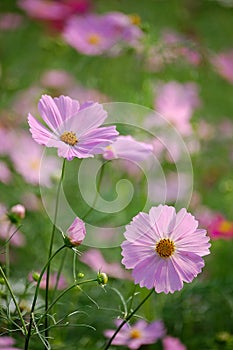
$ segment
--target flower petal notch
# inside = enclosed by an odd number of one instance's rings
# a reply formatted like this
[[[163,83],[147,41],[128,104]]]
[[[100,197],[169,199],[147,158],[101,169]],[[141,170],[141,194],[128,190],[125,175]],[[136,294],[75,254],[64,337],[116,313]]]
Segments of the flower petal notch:
[[[143,213],[139,213],[127,227],[124,235],[126,239],[121,245],[123,258],[122,262],[127,269],[133,269],[132,275],[136,284],[139,283],[141,287],[145,287],[149,289],[155,288],[156,292],[172,293],[183,288],[183,282],[190,283],[201,271],[204,265],[204,261],[202,257],[209,254],[209,238],[206,234],[206,230],[198,229],[198,223],[192,215],[182,208],[177,214],[175,208],[167,205],[160,205],[157,207],[152,207],[149,214]]]
[[[71,160],[75,157],[80,158],[87,158],[95,156],[93,155],[103,153],[104,148],[108,146],[114,141],[118,134],[115,127],[116,126],[100,127],[107,117],[107,113],[103,108],[101,104],[92,102],[87,102],[81,105],[77,100],[73,100],[67,96],[63,96],[53,98],[47,95],[43,95],[39,102],[38,107],[39,112],[47,128],[29,113],[28,120],[33,139],[38,143],[47,147],[54,147],[58,149],[58,156]]]

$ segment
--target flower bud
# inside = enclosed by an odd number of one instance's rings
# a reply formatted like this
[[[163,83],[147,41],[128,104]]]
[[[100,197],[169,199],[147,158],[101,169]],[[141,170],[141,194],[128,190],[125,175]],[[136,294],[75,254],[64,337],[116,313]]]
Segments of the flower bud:
[[[83,278],[85,276],[84,273],[80,272],[79,272],[77,276],[79,278]]]
[[[108,281],[108,277],[106,273],[102,272],[98,272],[97,277],[97,281],[100,285],[104,286],[106,285]]]
[[[85,223],[81,220],[77,216],[71,225],[68,229],[64,238],[65,245],[71,248],[79,246],[82,242],[85,237],[86,234]]]
[[[19,224],[20,220],[25,218],[25,207],[23,205],[19,204],[16,205],[12,207],[7,215],[12,224]]]
[[[32,275],[32,279],[36,282],[39,280],[40,274],[37,272],[33,272]]]

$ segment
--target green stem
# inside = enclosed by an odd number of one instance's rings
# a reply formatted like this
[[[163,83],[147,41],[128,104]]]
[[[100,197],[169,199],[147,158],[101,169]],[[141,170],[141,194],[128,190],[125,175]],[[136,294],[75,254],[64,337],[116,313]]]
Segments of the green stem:
[[[27,350],[28,348],[31,335],[32,326],[33,322],[33,315],[36,304],[37,299],[39,291],[40,283],[42,279],[43,275],[51,261],[60,251],[66,247],[66,245],[63,245],[53,254],[44,266],[42,270],[38,279],[34,296],[31,308],[30,315],[29,327],[28,328],[27,337],[26,337],[24,350]]]
[[[23,317],[18,304],[15,297],[12,289],[5,274],[4,273],[4,272],[1,266],[0,267],[0,271],[7,287],[9,291],[14,303],[20,319],[21,320],[25,336],[27,334],[27,330],[26,325],[24,321]]]
[[[47,314],[49,312],[58,301],[61,298],[69,291],[74,288],[80,285],[92,282],[96,282],[98,280],[96,279],[91,279],[89,280],[81,281],[72,285],[59,294],[55,300],[51,303],[47,310]],[[42,315],[42,317],[40,321],[46,316],[44,315],[46,314]]]
[[[101,167],[100,172],[99,179],[98,181],[96,194],[93,202],[91,207],[90,208],[82,218],[82,220],[85,220],[90,214],[93,210],[96,204],[99,194],[99,192],[100,188],[104,173],[105,165],[107,163],[104,163]]]
[[[146,301],[152,294],[154,291],[154,289],[152,289],[148,294],[141,302],[122,322],[119,326],[115,332],[109,340],[107,344],[104,348],[104,350],[107,350],[110,346],[112,342],[121,329],[132,317]]]
[[[57,217],[58,213],[59,201],[60,192],[62,184],[63,178],[64,178],[65,164],[66,159],[64,159],[63,162],[61,175],[60,180],[58,184],[56,199],[54,217],[52,230],[50,242],[48,259],[49,263],[47,266],[46,284],[45,295],[45,314],[47,315],[47,311],[49,303],[49,288],[50,268],[50,259],[52,255],[52,253],[54,238],[56,226]],[[48,332],[48,323],[49,321],[47,316],[46,315],[45,317],[45,326],[44,324],[45,330],[45,338],[47,339],[49,335]]]
[[[62,258],[61,261],[58,272],[56,278],[56,282],[53,292],[51,299],[52,300],[54,299],[56,291],[57,291],[58,284],[60,279],[62,270],[63,268],[67,253],[68,250],[65,250]]]

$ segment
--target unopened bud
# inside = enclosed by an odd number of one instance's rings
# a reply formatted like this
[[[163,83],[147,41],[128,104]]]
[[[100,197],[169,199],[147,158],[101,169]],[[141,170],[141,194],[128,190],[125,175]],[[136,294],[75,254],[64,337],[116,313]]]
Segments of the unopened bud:
[[[23,205],[19,204],[18,204],[14,206],[9,210],[8,217],[11,222],[11,223],[15,224],[19,224],[20,220],[24,219],[25,217],[25,207]]]
[[[100,285],[104,286],[106,285],[108,281],[108,277],[106,273],[102,272],[98,272],[97,277],[97,281]]]
[[[83,278],[85,276],[84,273],[80,272],[79,272],[77,276],[79,278]]]
[[[32,275],[32,279],[37,282],[39,280],[40,274],[37,272],[33,272]]]

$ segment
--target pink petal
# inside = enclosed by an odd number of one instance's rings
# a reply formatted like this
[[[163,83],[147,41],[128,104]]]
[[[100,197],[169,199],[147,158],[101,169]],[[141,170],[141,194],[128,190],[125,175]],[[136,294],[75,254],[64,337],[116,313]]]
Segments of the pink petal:
[[[183,285],[183,283],[180,276],[171,261],[171,259],[163,259],[162,263],[160,265],[156,270],[157,270],[155,276],[155,289],[157,293],[163,292],[166,294],[170,292],[171,293],[178,290],[182,289]]]
[[[82,137],[87,133],[92,130],[97,128],[101,125],[102,125],[105,120],[107,117],[107,112],[104,110],[102,105],[97,103],[95,103],[91,106],[86,108],[81,109],[77,115],[77,122],[72,131],[76,133],[78,139],[81,140],[81,136]]]
[[[152,207],[149,213],[151,225],[160,237],[161,238],[165,238],[169,237],[173,229],[175,221],[176,214],[175,209],[174,207],[164,205],[160,205],[157,207]]]
[[[127,269],[131,269],[135,267],[140,260],[144,260],[145,259],[149,256],[155,254],[153,249],[154,248],[149,246],[143,245],[137,245],[131,242],[125,241],[121,244],[122,250],[122,255],[123,257],[122,262],[125,266]]]
[[[38,143],[42,145],[44,145],[48,147],[58,147],[61,142],[57,139],[56,135],[55,135],[52,133],[45,127],[39,122],[30,114],[28,116],[28,122],[30,127],[30,131],[32,134],[33,139]]]
[[[204,265],[204,260],[199,256],[193,253],[189,252],[184,252],[177,254],[170,260],[172,260],[172,264],[179,275],[182,279],[184,281],[188,283],[192,281],[201,271]]]
[[[63,119],[59,110],[52,97],[48,95],[42,95],[42,96],[38,104],[38,109],[40,114],[42,118],[45,122],[56,135],[58,132],[59,126],[63,124]]]
[[[175,241],[176,241],[187,235],[189,235],[194,232],[195,232],[198,226],[198,224],[197,220],[195,220],[194,216],[193,216],[189,213],[187,213],[186,209],[182,208],[177,214],[176,217],[176,221],[174,226],[173,231],[170,237],[172,239]]]
[[[141,212],[137,216],[133,218],[133,220],[130,224],[126,226],[126,231],[124,235],[127,240],[131,242],[139,241],[140,243],[140,239],[146,239],[146,244],[147,246],[151,245],[155,245],[156,240],[160,238],[160,237],[157,233],[152,227],[150,221],[149,215]]]
[[[77,114],[80,108],[80,105],[78,101],[76,100],[74,100],[67,96],[63,96],[62,94],[62,96],[54,98],[54,102],[56,105],[59,111],[61,118],[59,126],[62,126],[62,129],[65,131],[73,131],[66,127],[66,123],[70,118],[75,119],[71,117],[73,117]]]

